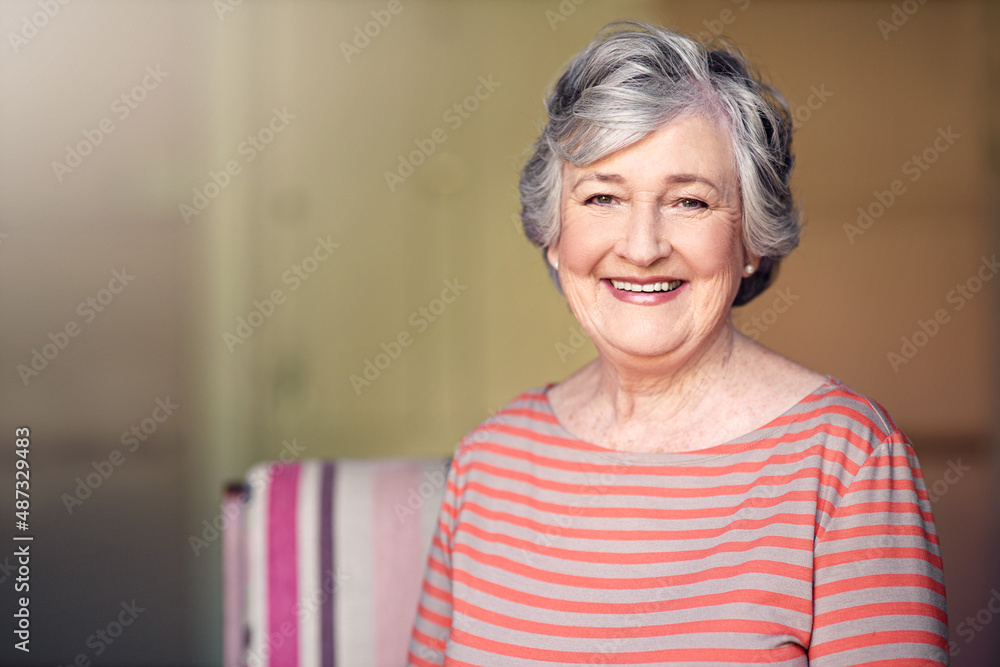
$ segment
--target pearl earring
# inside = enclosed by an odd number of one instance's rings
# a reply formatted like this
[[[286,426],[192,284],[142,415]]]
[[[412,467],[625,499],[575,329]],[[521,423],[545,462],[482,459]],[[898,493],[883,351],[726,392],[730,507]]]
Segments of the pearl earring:
[[[558,260],[553,263],[553,267],[557,272],[559,265]]]
[[[752,264],[748,263],[745,267],[745,270],[748,275],[752,274],[755,270],[756,267]]]

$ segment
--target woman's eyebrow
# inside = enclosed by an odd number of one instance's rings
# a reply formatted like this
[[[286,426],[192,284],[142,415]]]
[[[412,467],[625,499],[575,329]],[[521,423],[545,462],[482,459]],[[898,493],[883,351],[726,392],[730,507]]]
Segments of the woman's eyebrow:
[[[622,184],[626,181],[623,176],[616,174],[608,174],[596,172],[592,172],[582,175],[575,183],[571,191],[574,192],[583,184],[590,181],[596,181],[606,183]]]
[[[595,172],[591,172],[582,175],[577,179],[570,192],[574,192],[582,185],[591,181],[596,181],[604,183],[625,184],[625,178],[619,174]],[[702,175],[685,173],[671,175],[665,178],[664,182],[669,185],[695,183],[707,185],[717,191],[721,191],[717,185],[710,179]]]
[[[669,176],[665,179],[666,183],[671,185],[676,184],[690,184],[688,183],[704,184],[712,188],[717,191],[720,191],[719,187],[710,179],[702,175],[682,173]]]

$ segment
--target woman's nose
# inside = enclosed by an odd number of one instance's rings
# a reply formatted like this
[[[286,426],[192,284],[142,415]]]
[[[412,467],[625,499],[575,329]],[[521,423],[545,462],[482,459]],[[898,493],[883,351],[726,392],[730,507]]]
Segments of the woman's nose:
[[[623,237],[619,243],[618,254],[636,266],[645,267],[670,254],[671,246],[666,234],[667,223],[662,214],[658,205],[644,204],[635,207],[629,211],[625,225]]]

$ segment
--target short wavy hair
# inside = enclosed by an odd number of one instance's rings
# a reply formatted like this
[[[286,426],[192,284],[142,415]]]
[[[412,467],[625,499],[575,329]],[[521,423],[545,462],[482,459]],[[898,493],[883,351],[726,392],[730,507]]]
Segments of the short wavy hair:
[[[519,185],[522,223],[527,238],[545,252],[559,238],[563,162],[584,166],[638,142],[671,120],[690,115],[702,115],[721,121],[731,135],[742,206],[742,237],[745,248],[761,258],[757,271],[743,279],[732,305],[743,305],[765,290],[773,281],[780,260],[798,245],[801,221],[789,184],[794,158],[791,149],[792,115],[781,93],[765,83],[737,48],[707,46],[673,31],[631,20],[608,24],[568,65],[545,103],[549,119],[522,171]],[[560,289],[557,272],[549,265],[550,275]]]

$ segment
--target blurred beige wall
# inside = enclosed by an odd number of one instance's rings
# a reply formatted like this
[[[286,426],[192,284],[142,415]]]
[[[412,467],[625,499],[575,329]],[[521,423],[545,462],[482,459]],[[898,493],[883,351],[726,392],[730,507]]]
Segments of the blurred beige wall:
[[[147,594],[166,625],[133,631],[109,658],[143,657],[140,635],[179,660],[208,661],[218,652],[218,543],[195,555],[188,542],[218,511],[218,489],[257,460],[275,458],[292,441],[304,457],[446,456],[465,432],[522,390],[563,378],[595,354],[516,223],[518,172],[543,117],[542,99],[561,66],[609,20],[638,17],[706,36],[720,30],[737,41],[788,99],[797,117],[795,189],[807,220],[801,247],[785,262],[776,286],[736,314],[736,325],[765,344],[880,400],[912,438],[933,482],[954,455],[978,461],[970,481],[940,500],[946,562],[963,584],[953,598],[953,627],[990,597],[995,500],[989,456],[996,426],[996,281],[975,285],[981,265],[997,251],[996,221],[988,215],[989,71],[996,20],[983,2],[574,1],[168,2],[73,0],[29,37],[0,45],[0,245],[0,414],[5,430],[27,422],[41,434],[34,454],[40,471],[35,509],[54,546],[87,554],[74,566],[52,556],[48,577],[75,594],[51,592],[47,617],[67,630],[66,653],[83,647],[86,627],[124,596]],[[69,514],[62,497],[167,395],[182,406],[80,508]],[[36,377],[17,370],[72,320],[82,330]],[[124,267],[137,277],[89,322],[78,309]],[[6,2],[0,6],[0,26],[19,35],[40,7],[36,2]],[[52,167],[89,136],[102,139],[70,172]],[[984,539],[967,554],[957,545],[977,528]],[[992,649],[982,638],[965,650],[965,662]],[[858,227],[859,207],[874,217]]]

